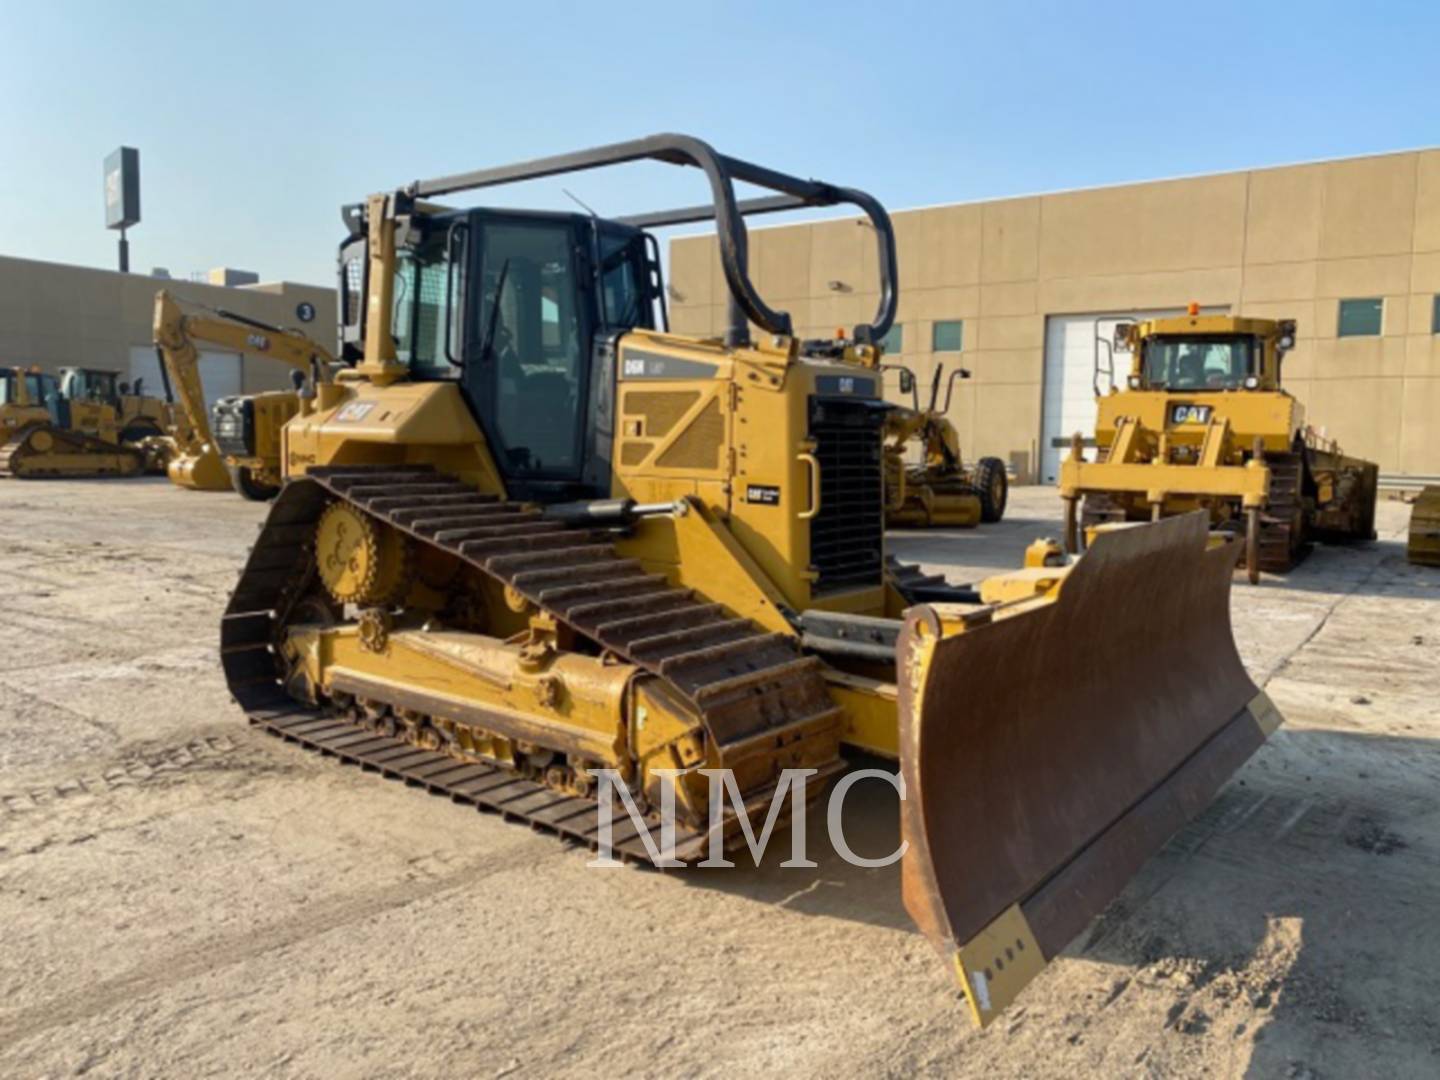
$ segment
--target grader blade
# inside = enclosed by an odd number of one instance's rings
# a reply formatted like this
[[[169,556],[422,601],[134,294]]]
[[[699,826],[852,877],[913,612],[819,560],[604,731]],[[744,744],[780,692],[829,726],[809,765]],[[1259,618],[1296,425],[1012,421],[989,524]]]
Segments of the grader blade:
[[[1205,514],[1194,513],[1103,532],[1049,595],[996,609],[990,621],[951,619],[943,608],[913,608],[900,641],[900,748],[905,791],[902,814],[904,902],[915,922],[956,969],[977,1024],[985,1025],[1116,896],[1149,856],[1203,807],[1281,720],[1243,668],[1231,632],[1228,597],[1236,556],[1229,542],[1210,545]]]

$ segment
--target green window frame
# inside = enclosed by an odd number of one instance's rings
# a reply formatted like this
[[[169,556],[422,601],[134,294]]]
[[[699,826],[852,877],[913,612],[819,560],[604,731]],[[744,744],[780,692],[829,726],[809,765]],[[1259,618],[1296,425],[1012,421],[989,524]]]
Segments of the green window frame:
[[[895,323],[881,341],[886,356],[897,356],[903,351],[903,324]]]
[[[1381,336],[1383,325],[1383,298],[1355,298],[1339,300],[1337,331],[1337,337],[1370,336]]]
[[[963,348],[963,320],[937,320],[932,325],[932,351],[937,353],[942,352],[961,352]]]

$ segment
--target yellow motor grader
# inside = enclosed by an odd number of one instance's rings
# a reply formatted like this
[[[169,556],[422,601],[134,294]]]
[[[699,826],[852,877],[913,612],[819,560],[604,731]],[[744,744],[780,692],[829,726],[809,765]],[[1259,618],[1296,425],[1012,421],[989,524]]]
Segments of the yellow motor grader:
[[[1193,303],[1188,315],[1118,324],[1112,350],[1133,356],[1126,388],[1100,394],[1097,362],[1096,461],[1087,461],[1077,432],[1058,483],[1065,506],[1066,550],[1077,550],[1084,531],[1104,522],[1143,521],[1198,510],[1207,513],[1214,527],[1244,535],[1242,558],[1252,584],[1263,571],[1285,573],[1309,552],[1311,542],[1373,539],[1379,468],[1375,464],[1349,457],[1305,422],[1304,407],[1281,386],[1282,357],[1295,344],[1295,322],[1201,314]]]
[[[221,620],[221,656],[230,691],[254,724],[285,739],[591,846],[602,842],[601,796],[617,776],[630,811],[611,837],[620,858],[689,862],[738,837],[740,814],[764,814],[792,770],[808,770],[812,799],[855,748],[897,760],[902,783],[903,901],[960,983],[977,1022],[988,1023],[1118,892],[1135,871],[1261,744],[1280,718],[1243,669],[1229,628],[1228,593],[1236,546],[1198,515],[1099,531],[1086,555],[1063,565],[1041,550],[1026,568],[969,587],[886,563],[882,445],[888,408],[880,393],[877,346],[896,314],[895,240],[889,216],[871,195],[723,156],[695,137],[664,135],[409,185],[347,208],[341,289],[342,357],[356,363],[316,389],[281,433],[284,483]],[[797,340],[788,313],[768,306],[748,275],[746,215],[845,204],[857,206],[875,228],[879,310],[842,342]],[[696,168],[710,184],[705,205],[611,220],[573,213],[451,207],[436,200],[461,192],[645,159]],[[704,338],[668,332],[658,245],[648,229],[714,220],[731,306],[727,333]],[[715,794],[705,770],[728,770],[736,792]],[[648,830],[657,820],[674,825],[658,852]],[[739,201],[737,181],[774,193]]]
[[[301,394],[313,392],[313,383],[330,379],[334,356],[300,332],[274,326],[226,310],[186,310],[164,289],[156,294],[153,329],[155,344],[168,391],[179,397],[180,413],[187,421],[173,432],[167,474],[174,484],[190,489],[220,491],[233,489],[248,499],[263,501],[273,497],[280,487],[280,430],[299,411]],[[287,364],[297,378],[297,388],[221,398],[214,407],[213,429],[207,412],[201,375],[198,343],[205,343]]]
[[[0,475],[27,478],[123,477],[162,470],[164,460],[156,455],[150,443],[171,420],[166,403],[122,382],[116,371],[67,366],[56,376],[33,369],[0,369],[0,421],[3,425],[5,441],[0,447]]]
[[[901,392],[911,394],[911,408],[895,407],[888,412],[885,427],[885,466],[886,522],[891,527],[971,527],[1001,521],[1008,499],[1008,477],[1003,460],[985,456],[972,466],[963,463],[957,430],[947,417],[956,378],[969,378],[968,370],[956,367],[945,380],[943,364],[936,364],[927,408],[921,408],[913,371],[902,366],[881,364],[881,368],[898,372]],[[912,447],[919,447],[921,458],[917,464],[907,460]],[[942,379],[946,387],[945,403],[938,402]]]

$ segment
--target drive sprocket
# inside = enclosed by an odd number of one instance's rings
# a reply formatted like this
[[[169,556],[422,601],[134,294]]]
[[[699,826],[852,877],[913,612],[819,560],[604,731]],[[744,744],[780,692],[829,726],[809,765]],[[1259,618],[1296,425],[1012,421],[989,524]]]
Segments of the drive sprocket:
[[[406,538],[397,531],[380,525],[371,517],[344,502],[336,501],[326,508],[316,526],[316,563],[319,576],[327,591],[338,602],[368,607],[384,605],[399,598],[409,579],[409,557]]]

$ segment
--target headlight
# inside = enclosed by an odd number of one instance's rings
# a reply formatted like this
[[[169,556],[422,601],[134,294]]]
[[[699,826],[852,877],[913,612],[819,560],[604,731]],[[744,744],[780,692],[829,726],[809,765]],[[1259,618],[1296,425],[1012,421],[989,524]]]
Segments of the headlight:
[[[1256,376],[1252,375],[1245,378],[1243,385],[1247,389],[1253,390],[1258,388],[1260,384],[1260,379]]]
[[[1137,390],[1141,388],[1142,381],[1140,376],[1136,374],[1132,374],[1128,376],[1128,385],[1130,389]]]

